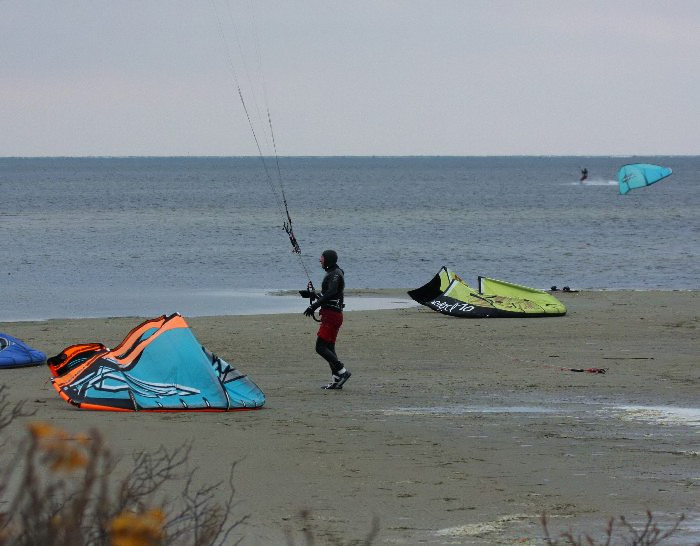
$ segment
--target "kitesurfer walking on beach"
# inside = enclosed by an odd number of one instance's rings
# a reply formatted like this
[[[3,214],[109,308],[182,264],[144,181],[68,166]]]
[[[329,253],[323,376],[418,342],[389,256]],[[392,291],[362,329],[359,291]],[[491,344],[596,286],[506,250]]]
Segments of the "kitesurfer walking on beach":
[[[341,389],[350,377],[351,373],[339,360],[335,350],[336,337],[343,322],[344,292],[345,285],[344,272],[337,264],[338,256],[334,250],[325,250],[319,260],[322,268],[326,271],[321,288],[321,292],[315,295],[315,301],[310,304],[304,312],[304,316],[313,317],[315,310],[320,307],[321,323],[317,335],[315,350],[323,358],[327,361],[331,369],[332,375],[331,382],[322,388],[327,389]]]

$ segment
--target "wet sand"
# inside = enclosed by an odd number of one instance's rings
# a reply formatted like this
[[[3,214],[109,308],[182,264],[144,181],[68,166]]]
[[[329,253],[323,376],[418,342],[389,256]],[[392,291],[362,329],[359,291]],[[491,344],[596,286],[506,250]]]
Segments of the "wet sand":
[[[565,317],[536,319],[453,319],[424,308],[347,312],[336,350],[354,375],[342,391],[325,391],[319,388],[330,376],[326,364],[313,352],[316,324],[298,314],[186,318],[201,343],[248,374],[264,391],[268,401],[262,410],[226,413],[131,414],[81,411],[64,403],[52,389],[46,367],[2,370],[10,401],[26,400],[27,408],[38,411],[34,417],[76,432],[98,427],[114,451],[128,459],[133,452],[193,442],[191,460],[202,483],[226,478],[230,463],[239,461],[236,470],[237,514],[251,516],[239,533],[245,544],[284,544],[287,530],[297,544],[303,543],[301,510],[308,510],[317,543],[362,541],[378,517],[377,544],[484,544],[541,543],[540,514],[547,511],[553,536],[568,529],[601,537],[609,516],[625,515],[632,522],[642,522],[649,508],[663,525],[683,513],[688,518],[674,544],[691,544],[700,540],[700,387],[699,328],[700,292],[608,292],[557,293],[569,310]],[[51,355],[74,343],[98,341],[114,347],[142,318],[120,318],[0,323],[0,329]],[[26,418],[10,426],[10,434],[19,435]],[[590,368],[605,368],[606,374],[569,371]],[[379,296],[404,295],[401,291],[376,291]]]

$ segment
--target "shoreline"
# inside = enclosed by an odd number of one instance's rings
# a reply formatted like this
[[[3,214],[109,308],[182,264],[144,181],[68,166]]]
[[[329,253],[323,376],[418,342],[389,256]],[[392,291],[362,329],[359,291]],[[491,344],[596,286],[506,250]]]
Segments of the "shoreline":
[[[58,310],[45,317],[46,313],[27,313],[26,309],[10,311],[0,308],[0,323],[31,322],[54,320],[99,319],[125,317],[141,317],[148,318],[176,312],[188,317],[215,316],[240,316],[286,314],[302,313],[308,303],[305,299],[301,298],[297,290],[281,290],[250,289],[246,290],[199,290],[180,294],[164,293],[151,294],[142,297],[134,296],[129,300],[120,301],[96,311],[100,307],[92,307],[88,310],[73,307],[67,303],[57,306]],[[411,307],[418,305],[401,289],[358,289],[347,291],[346,304],[346,311],[387,309]]]
[[[54,320],[106,319],[132,317],[145,319],[164,314],[168,315],[177,312],[186,317],[215,317],[238,316],[273,315],[302,313],[306,305],[306,300],[300,297],[297,290],[287,289],[249,289],[245,290],[202,290],[174,297],[170,294],[157,295],[152,302],[147,304],[141,299],[132,299],[117,307],[107,308],[99,312],[83,312],[67,307],[72,310],[53,316],[41,317],[22,311],[24,316],[11,316],[6,309],[0,309],[0,323],[44,322]],[[361,288],[346,290],[347,312],[359,310],[373,310],[406,308],[420,306],[406,294],[411,289],[397,288]],[[672,289],[668,290],[648,289],[629,289],[625,290],[609,289],[574,289],[567,293],[560,289],[550,292],[556,297],[565,297],[585,293],[589,294],[604,293],[690,293],[699,292],[700,289]],[[127,309],[150,309],[152,313],[126,311]]]
[[[567,308],[566,316],[542,318],[456,319],[421,307],[348,311],[337,343],[338,354],[354,374],[342,392],[323,391],[318,387],[328,380],[328,368],[313,349],[317,324],[296,312],[283,314],[185,317],[198,341],[248,375],[268,396],[263,410],[225,413],[116,413],[79,410],[65,403],[52,388],[46,367],[1,370],[10,403],[23,401],[36,415],[14,421],[6,432],[18,438],[27,422],[41,419],[75,433],[97,427],[117,454],[128,460],[135,452],[192,443],[191,461],[203,483],[225,479],[229,465],[236,462],[237,514],[251,515],[240,536],[244,545],[288,542],[285,530],[301,541],[304,527],[311,526],[319,543],[360,540],[368,534],[374,515],[380,520],[376,544],[429,544],[539,543],[543,534],[538,518],[546,511],[553,538],[568,529],[600,539],[609,518],[623,515],[632,523],[644,522],[647,508],[656,515],[662,528],[682,513],[687,516],[673,544],[693,544],[700,540],[700,493],[697,480],[700,451],[700,370],[697,365],[700,291],[629,291],[556,292]],[[73,343],[100,342],[113,347],[146,316],[0,323],[1,330],[52,356]],[[594,367],[607,369],[605,374],[573,372]],[[171,484],[168,493],[177,496],[180,484]],[[298,513],[309,509],[310,521],[304,522]]]

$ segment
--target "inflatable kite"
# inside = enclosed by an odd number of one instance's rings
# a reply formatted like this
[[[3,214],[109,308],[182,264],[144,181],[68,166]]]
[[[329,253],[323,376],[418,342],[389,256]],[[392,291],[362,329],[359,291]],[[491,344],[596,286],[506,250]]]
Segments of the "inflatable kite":
[[[29,366],[36,366],[46,363],[46,354],[29,346],[20,340],[7,334],[0,332],[0,368],[11,368]]]
[[[111,350],[100,343],[71,345],[47,361],[51,373],[53,386],[66,401],[83,409],[122,411],[225,411],[258,408],[264,404],[265,396],[256,384],[229,364],[206,349],[198,342],[183,317],[176,313],[145,321],[130,332],[117,348]]]
[[[673,169],[650,164],[629,164],[620,168],[618,174],[619,194],[626,194],[632,189],[644,187],[655,183],[671,175]]]
[[[408,292],[410,297],[421,304],[441,313],[456,317],[469,318],[510,317],[533,317],[560,316],[566,314],[566,307],[558,300],[547,292],[508,282],[478,276],[479,290],[474,290],[452,271],[444,267],[424,286]]]

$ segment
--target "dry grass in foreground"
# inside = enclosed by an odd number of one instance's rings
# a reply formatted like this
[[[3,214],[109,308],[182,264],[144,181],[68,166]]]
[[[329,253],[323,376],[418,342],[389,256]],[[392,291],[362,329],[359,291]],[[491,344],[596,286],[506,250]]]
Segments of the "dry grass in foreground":
[[[43,422],[29,422],[27,436],[8,450],[9,439],[4,438],[2,453],[8,454],[2,462],[0,473],[0,545],[83,546],[153,546],[174,545],[201,546],[238,544],[244,540],[243,524],[249,516],[233,517],[239,503],[234,498],[235,490],[233,479],[236,463],[232,464],[228,480],[207,486],[194,487],[194,472],[189,467],[190,445],[170,451],[162,447],[150,453],[140,453],[134,456],[126,478],[117,480],[110,477],[117,463],[97,430],[75,435]],[[34,413],[25,411],[23,403],[12,406],[6,400],[6,386],[0,384],[0,433],[18,417],[31,417]],[[306,545],[313,545],[320,531],[313,528],[310,511],[299,511],[303,526],[302,539]],[[163,485],[173,480],[181,480],[184,484],[182,493],[171,501],[164,498]],[[379,528],[376,520],[366,539],[356,544],[371,544]],[[322,544],[347,543],[326,533]],[[295,544],[292,532],[286,531],[288,545]]]
[[[248,516],[232,517],[237,505],[234,499],[233,475],[235,468],[233,464],[227,481],[197,488],[193,486],[193,473],[188,466],[190,446],[185,445],[172,451],[161,448],[151,453],[142,453],[135,455],[126,478],[114,481],[110,476],[117,462],[95,429],[86,434],[72,435],[63,430],[41,422],[30,422],[27,435],[13,449],[14,454],[4,459],[0,476],[0,545],[74,545],[153,546],[166,544],[209,545],[234,543],[232,533]],[[5,386],[0,386],[0,431],[6,428],[15,418],[31,416],[21,404],[11,407],[6,400]],[[183,492],[176,500],[168,501],[162,491],[163,485],[172,480],[183,480]],[[226,488],[225,502],[216,501],[220,488]],[[3,452],[8,453],[9,440],[5,439]]]
[[[622,544],[632,546],[654,546],[664,543],[674,535],[685,518],[684,515],[679,516],[671,527],[665,531],[658,527],[658,523],[654,521],[654,517],[651,511],[646,511],[647,518],[645,524],[639,529],[630,524],[624,516],[619,516],[617,523],[615,518],[609,518],[603,541],[596,541],[587,532],[583,537],[574,535],[570,530],[560,534],[560,540],[552,539],[548,527],[548,519],[545,513],[541,517],[541,522],[544,532],[545,545],[550,546],[608,546],[614,544]]]

